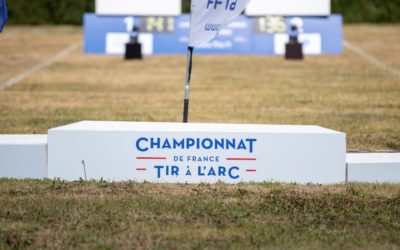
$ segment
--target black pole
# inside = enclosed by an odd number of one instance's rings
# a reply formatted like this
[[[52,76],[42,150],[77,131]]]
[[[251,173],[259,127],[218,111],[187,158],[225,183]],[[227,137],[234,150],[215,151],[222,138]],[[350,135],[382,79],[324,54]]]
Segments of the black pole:
[[[186,78],[185,89],[184,105],[183,118],[183,123],[187,123],[188,122],[189,114],[189,99],[190,87],[190,83],[192,67],[192,63],[193,47],[188,47],[187,58]]]

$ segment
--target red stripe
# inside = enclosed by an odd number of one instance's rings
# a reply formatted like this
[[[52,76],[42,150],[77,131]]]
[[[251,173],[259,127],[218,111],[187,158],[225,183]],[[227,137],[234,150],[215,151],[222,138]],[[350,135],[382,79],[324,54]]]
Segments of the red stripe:
[[[256,158],[227,158],[228,161],[256,161]]]
[[[136,168],[137,171],[147,171],[147,168]]]
[[[256,172],[256,169],[247,169],[246,172]]]
[[[137,160],[165,160],[168,158],[166,157],[136,157]]]

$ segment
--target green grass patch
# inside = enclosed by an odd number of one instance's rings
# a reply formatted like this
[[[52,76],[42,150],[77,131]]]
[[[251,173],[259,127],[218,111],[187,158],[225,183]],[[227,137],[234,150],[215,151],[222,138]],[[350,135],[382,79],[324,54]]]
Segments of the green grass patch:
[[[3,179],[0,183],[0,249],[16,248],[113,249],[117,248],[196,249],[234,249],[275,248],[294,249],[303,248],[312,249],[327,248],[342,249],[346,248],[391,249],[400,247],[400,185],[375,185],[359,184],[330,186],[283,184],[273,183],[226,185],[221,183],[213,185],[206,184],[194,185],[183,184],[168,185],[128,182],[116,183],[88,181],[66,182],[54,180],[37,181],[31,180],[22,181]]]

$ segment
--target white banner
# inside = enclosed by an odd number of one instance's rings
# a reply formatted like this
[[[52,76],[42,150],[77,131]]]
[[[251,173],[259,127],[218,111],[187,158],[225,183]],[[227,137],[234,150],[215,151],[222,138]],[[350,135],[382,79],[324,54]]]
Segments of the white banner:
[[[219,31],[225,27],[238,16],[239,16],[246,7],[250,0],[192,0],[191,9],[191,22],[189,42],[189,47],[195,47],[200,45],[209,41],[218,35]]]
[[[246,9],[246,15],[251,16],[281,15],[284,16],[327,16],[331,14],[331,0],[253,0]]]
[[[215,183],[219,181],[229,183],[274,181],[289,183],[343,183],[345,179],[346,151],[346,134],[317,126],[223,124],[116,122],[84,121],[48,130],[48,179],[58,178],[71,181],[83,178],[99,180],[122,181],[131,180],[139,182],[166,183]]]
[[[128,15],[151,16],[177,16],[181,14],[181,8],[182,0],[96,0],[96,15],[105,15],[109,16],[111,15],[124,16]]]

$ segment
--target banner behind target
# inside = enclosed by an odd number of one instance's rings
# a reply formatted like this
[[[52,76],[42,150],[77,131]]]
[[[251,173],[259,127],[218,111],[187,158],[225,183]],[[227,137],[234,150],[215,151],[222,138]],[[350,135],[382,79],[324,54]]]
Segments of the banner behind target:
[[[132,22],[141,29],[141,33],[139,39],[143,46],[143,53],[147,55],[168,54],[182,54],[186,53],[188,42],[190,19],[189,15],[157,17],[148,16],[142,17],[118,16],[98,16],[92,13],[86,13],[84,17],[84,29],[85,53],[120,55],[124,53],[126,43],[129,39],[128,31]],[[284,45],[288,39],[287,31],[292,17],[273,16],[255,17],[240,16],[227,28],[222,30],[215,39],[196,49],[196,53],[207,54],[245,54],[278,55],[283,54]],[[304,54],[339,54],[343,53],[342,38],[342,15],[333,15],[326,17],[300,17],[303,21],[303,32],[299,38],[303,44]]]

